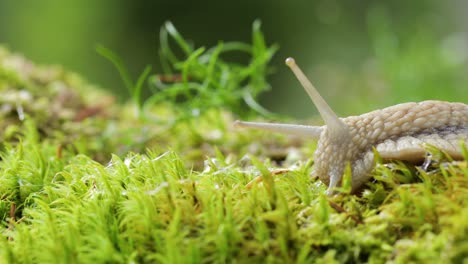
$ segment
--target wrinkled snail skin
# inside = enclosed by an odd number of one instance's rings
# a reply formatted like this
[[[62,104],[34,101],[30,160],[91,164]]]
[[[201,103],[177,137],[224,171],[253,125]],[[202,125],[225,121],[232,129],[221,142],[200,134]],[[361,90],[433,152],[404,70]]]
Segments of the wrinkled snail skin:
[[[371,177],[370,173],[374,166],[374,147],[384,160],[401,160],[415,162],[424,160],[426,152],[424,145],[431,145],[449,154],[455,159],[462,159],[460,144],[462,140],[468,145],[468,105],[460,103],[453,103],[438,101],[424,101],[419,103],[405,103],[374,111],[358,116],[354,116],[341,119],[347,126],[349,130],[349,137],[335,138],[327,134],[327,129],[322,131],[315,154],[315,161],[314,174],[330,187],[328,191],[330,193],[340,180],[347,162],[351,164],[352,174],[352,188],[355,192]]]
[[[287,58],[286,63],[293,71],[306,90],[319,111],[325,122],[325,126],[310,126],[248,122],[236,121],[234,126],[261,129],[269,131],[296,135],[318,139],[318,144],[314,156],[314,168],[312,174],[319,177],[328,187],[327,193],[331,196],[335,187],[339,186],[347,164],[351,165],[352,177],[352,192],[359,190],[365,182],[369,180],[374,164],[374,147],[384,160],[401,160],[415,162],[424,160],[426,154],[425,145],[431,145],[447,153],[455,159],[462,159],[461,146],[462,141],[468,146],[468,105],[463,103],[455,103],[440,101],[425,101],[417,103],[403,103],[357,116],[338,118],[297,66],[292,58]]]

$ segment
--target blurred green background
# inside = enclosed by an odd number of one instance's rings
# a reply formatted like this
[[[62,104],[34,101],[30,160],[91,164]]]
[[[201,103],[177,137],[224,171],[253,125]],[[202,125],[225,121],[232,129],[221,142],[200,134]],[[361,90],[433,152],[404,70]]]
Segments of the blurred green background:
[[[93,0],[70,1],[48,0],[36,1],[27,0],[23,1],[0,1],[0,43],[40,64],[58,64],[81,74],[90,81],[113,92],[122,99],[127,98],[123,84],[113,66],[95,51],[96,44],[101,44],[120,55],[134,76],[140,73],[146,64],[152,64],[154,73],[161,69],[158,56],[159,31],[164,22],[170,20],[184,37],[198,46],[212,47],[220,40],[250,42],[253,20],[261,19],[263,31],[269,44],[278,43],[280,48],[273,61],[274,73],[268,77],[273,89],[260,97],[260,103],[272,112],[289,115],[295,118],[307,118],[317,113],[305,93],[284,64],[284,58],[293,56],[323,95],[340,116],[352,115],[402,102],[432,99],[468,102],[468,37],[464,11],[468,6],[464,1],[345,1],[327,0],[313,1],[245,0],[224,2],[220,1],[153,1]]]

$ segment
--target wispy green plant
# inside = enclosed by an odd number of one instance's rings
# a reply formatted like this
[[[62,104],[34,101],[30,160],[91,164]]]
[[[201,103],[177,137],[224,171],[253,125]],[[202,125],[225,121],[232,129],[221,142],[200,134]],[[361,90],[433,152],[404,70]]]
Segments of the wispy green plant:
[[[121,58],[110,50],[103,46],[99,46],[95,49],[99,54],[107,59],[116,67],[123,82],[127,91],[131,97],[133,102],[137,108],[139,115],[143,105],[142,91],[144,84],[148,77],[151,71],[151,66],[146,66],[142,73],[139,76],[136,81],[133,81],[130,74]]]
[[[215,46],[210,48],[200,47],[196,48],[179,33],[171,22],[166,22],[160,32],[160,48],[159,55],[163,73],[150,75],[151,67],[147,66],[136,81],[132,81],[129,73],[121,59],[111,51],[101,46],[97,48],[98,52],[112,62],[117,69],[138,110],[139,116],[145,116],[149,109],[157,105],[171,103],[177,105],[175,116],[176,120],[184,120],[214,108],[222,108],[243,115],[248,113],[245,106],[264,115],[272,115],[257,103],[256,99],[259,94],[269,89],[269,85],[266,78],[269,72],[268,64],[277,50],[277,45],[267,46],[258,21],[253,22],[252,44],[240,42],[220,42]],[[246,59],[229,60],[232,55]],[[144,87],[148,87],[148,91],[143,91]]]

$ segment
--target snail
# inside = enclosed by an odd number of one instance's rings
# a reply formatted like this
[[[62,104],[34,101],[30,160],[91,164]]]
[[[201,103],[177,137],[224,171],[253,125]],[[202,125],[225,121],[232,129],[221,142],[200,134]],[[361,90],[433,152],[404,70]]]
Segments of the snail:
[[[357,116],[339,118],[296,64],[294,58],[286,58],[286,64],[291,69],[310,97],[325,122],[325,126],[313,126],[286,124],[236,121],[234,125],[238,127],[255,128],[269,131],[302,136],[319,140],[314,155],[314,167],[312,175],[317,176],[324,184],[328,185],[327,194],[333,195],[335,187],[340,186],[347,163],[351,168],[351,181],[352,193],[357,192],[371,177],[371,172],[375,165],[374,158],[376,150],[384,161],[397,160],[415,162],[424,161],[427,153],[426,145],[433,146],[448,154],[454,159],[463,159],[461,143],[468,145],[468,104],[431,100],[427,101],[403,103],[377,110]]]

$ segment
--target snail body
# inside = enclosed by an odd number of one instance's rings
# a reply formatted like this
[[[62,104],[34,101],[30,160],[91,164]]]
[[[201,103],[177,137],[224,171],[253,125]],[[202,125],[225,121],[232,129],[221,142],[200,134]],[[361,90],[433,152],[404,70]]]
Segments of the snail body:
[[[322,182],[328,186],[327,192],[329,195],[333,194],[334,188],[340,185],[346,166],[350,163],[352,174],[352,191],[357,191],[369,180],[374,164],[374,147],[383,160],[401,160],[415,162],[424,160],[426,153],[425,145],[431,145],[447,153],[455,159],[463,159],[460,143],[464,142],[468,146],[468,104],[430,100],[417,103],[413,102],[399,104],[357,116],[338,118],[337,116],[295,63],[294,59],[288,58],[286,62],[303,86],[313,101],[325,123],[325,126],[313,126],[250,122],[236,121],[234,126],[261,129],[270,131],[303,136],[319,140],[314,156],[314,168],[312,174],[319,177]]]

